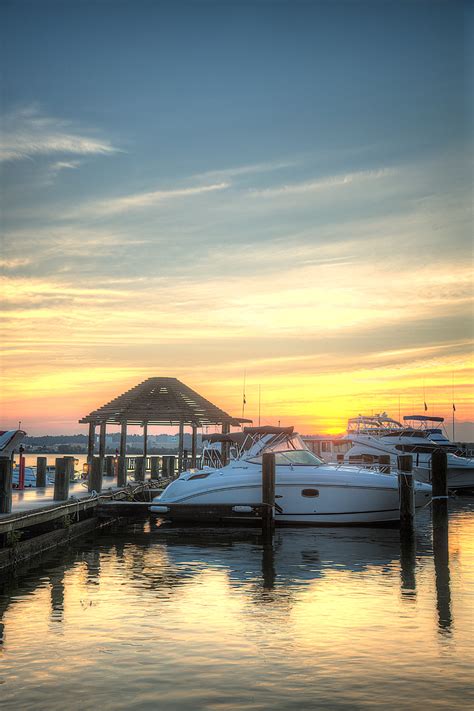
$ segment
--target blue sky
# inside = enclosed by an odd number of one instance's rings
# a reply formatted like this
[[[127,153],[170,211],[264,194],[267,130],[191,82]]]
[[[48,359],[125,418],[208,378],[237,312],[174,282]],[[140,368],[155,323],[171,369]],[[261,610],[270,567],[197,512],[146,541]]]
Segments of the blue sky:
[[[389,401],[401,390],[412,402],[420,386],[413,374],[444,373],[431,384],[437,408],[447,408],[446,376],[454,372],[466,404],[466,365],[471,359],[472,155],[472,11],[467,2],[425,0],[406,2],[111,2],[7,2],[3,4],[2,181],[4,196],[2,253],[7,312],[4,376],[10,384],[11,403],[22,381],[26,409],[68,383],[73,400],[91,379],[111,389],[149,375],[174,375],[230,399],[227,407],[236,409],[243,369],[258,383],[267,376],[272,418],[286,414],[287,384],[317,372],[331,380],[342,412],[353,410],[369,388],[373,401]],[[378,370],[344,399],[343,391],[368,364]],[[310,411],[316,390],[294,399],[293,413]],[[52,427],[71,427],[76,412],[52,421]],[[315,409],[332,413],[327,393]],[[300,421],[316,426],[309,413]],[[54,336],[43,335],[53,321]]]

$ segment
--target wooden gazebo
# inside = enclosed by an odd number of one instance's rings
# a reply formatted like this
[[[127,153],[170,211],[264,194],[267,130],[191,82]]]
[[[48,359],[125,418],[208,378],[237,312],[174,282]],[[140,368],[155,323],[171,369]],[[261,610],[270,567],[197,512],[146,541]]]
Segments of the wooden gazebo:
[[[183,460],[184,426],[192,427],[192,467],[196,462],[196,444],[198,427],[210,425],[220,425],[224,433],[229,432],[231,426],[239,426],[243,422],[252,421],[234,418],[207,400],[177,379],[168,377],[157,377],[148,379],[81,419],[79,423],[89,423],[88,454],[88,462],[93,457],[94,453],[96,427],[99,427],[99,456],[102,460],[105,456],[106,429],[108,424],[119,425],[121,429],[120,446],[120,455],[124,458],[126,451],[127,425],[139,425],[143,427],[144,435],[143,457],[147,456],[148,425],[179,426],[178,466],[181,471]]]

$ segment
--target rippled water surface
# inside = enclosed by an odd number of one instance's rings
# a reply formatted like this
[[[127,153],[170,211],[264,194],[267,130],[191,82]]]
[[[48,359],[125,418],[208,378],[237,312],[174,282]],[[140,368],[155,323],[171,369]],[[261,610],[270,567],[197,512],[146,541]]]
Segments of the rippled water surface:
[[[449,568],[442,552],[433,557],[430,514],[427,509],[418,517],[416,551],[400,548],[397,529],[277,529],[273,549],[262,547],[256,532],[230,529],[186,530],[152,524],[136,525],[97,535],[51,557],[0,586],[0,708],[5,709],[100,709],[228,710],[233,709],[442,709],[473,708],[473,682],[474,498],[451,501],[449,528]]]

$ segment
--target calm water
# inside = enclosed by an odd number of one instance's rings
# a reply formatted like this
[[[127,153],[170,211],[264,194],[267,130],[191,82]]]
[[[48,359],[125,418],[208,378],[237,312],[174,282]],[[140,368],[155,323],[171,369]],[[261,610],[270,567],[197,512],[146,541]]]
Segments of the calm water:
[[[199,531],[144,524],[99,535],[44,560],[41,565],[0,586],[0,705],[2,709],[92,710],[145,709],[221,711],[235,709],[416,709],[426,706],[436,709],[472,708],[474,541],[474,499],[459,499],[450,504],[449,565],[433,558],[429,510],[418,516],[416,559],[407,551],[401,556],[397,529],[278,529],[272,550],[262,550],[255,532],[219,529]]]

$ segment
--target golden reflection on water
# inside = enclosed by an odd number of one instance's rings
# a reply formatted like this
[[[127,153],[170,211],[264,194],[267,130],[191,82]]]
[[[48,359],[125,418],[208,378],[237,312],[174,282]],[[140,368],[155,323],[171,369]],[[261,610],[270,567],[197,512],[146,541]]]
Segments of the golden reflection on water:
[[[397,530],[277,530],[273,548],[261,546],[255,533],[218,530],[203,533],[138,527],[99,537],[94,545],[84,543],[43,563],[38,573],[30,572],[16,584],[9,583],[0,602],[4,628],[0,657],[3,700],[6,708],[96,708],[98,701],[105,709],[128,708],[202,709],[314,707],[315,694],[322,708],[381,708],[389,701],[408,709],[429,699],[433,708],[467,708],[471,688],[473,557],[473,515],[463,506],[450,517],[449,560],[433,560],[428,514],[419,524],[416,547],[401,552]],[[74,700],[64,706],[64,693]]]

